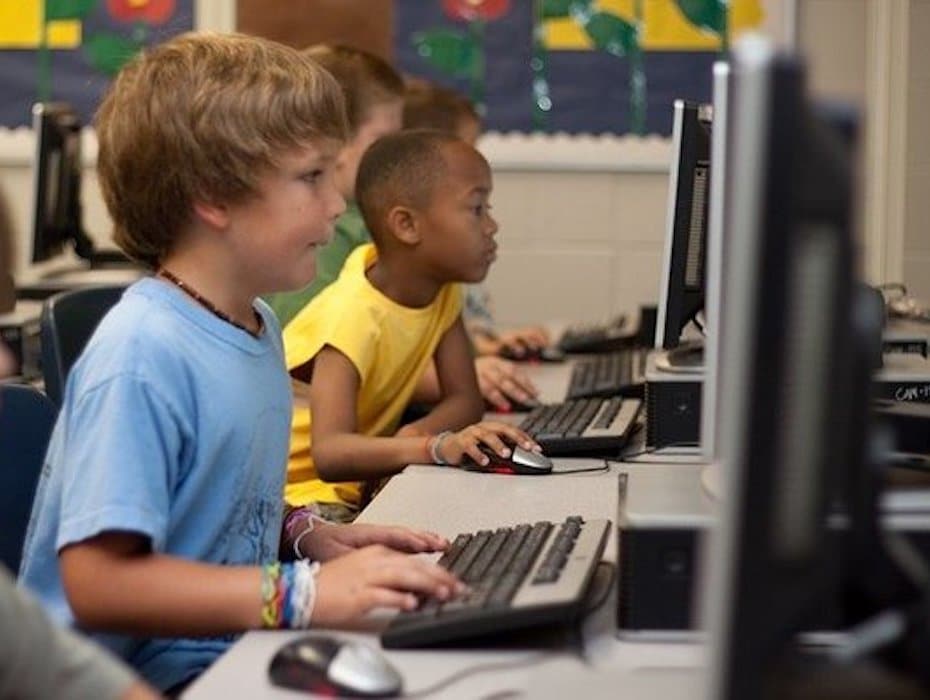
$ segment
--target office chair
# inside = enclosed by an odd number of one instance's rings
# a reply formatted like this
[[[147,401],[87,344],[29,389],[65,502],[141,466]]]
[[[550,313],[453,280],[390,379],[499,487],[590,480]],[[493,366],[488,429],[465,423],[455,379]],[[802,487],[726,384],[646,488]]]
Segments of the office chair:
[[[71,367],[84,348],[103,316],[119,300],[125,289],[125,285],[83,287],[59,293],[46,300],[43,306],[40,325],[42,370],[46,393],[56,406],[61,407],[66,379]]]
[[[47,447],[58,409],[46,396],[31,386],[14,384],[0,384],[0,560],[15,575],[19,567],[23,544],[37,484],[44,460]]]

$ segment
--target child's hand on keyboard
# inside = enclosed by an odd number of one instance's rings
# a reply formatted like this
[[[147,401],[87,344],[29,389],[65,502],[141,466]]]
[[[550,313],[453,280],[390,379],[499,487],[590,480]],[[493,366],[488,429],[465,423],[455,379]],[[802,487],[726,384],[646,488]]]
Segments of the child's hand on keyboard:
[[[435,533],[412,530],[408,528],[357,523],[351,524],[336,524],[326,523],[316,520],[312,529],[301,541],[301,551],[309,558],[323,562],[371,545],[380,545],[403,552],[415,553],[444,551],[448,546],[448,541]]]
[[[546,329],[540,326],[530,326],[501,333],[497,336],[502,348],[508,348],[513,351],[519,356],[527,352],[540,350],[550,344],[551,340]]]
[[[541,452],[542,448],[524,431],[512,425],[495,421],[482,421],[455,433],[448,433],[438,436],[434,450],[447,464],[460,465],[467,455],[478,464],[486,464],[489,458],[480,450],[480,445],[486,445],[505,458],[511,454],[511,445],[518,445],[525,449]]]
[[[343,625],[358,621],[363,615],[376,608],[415,609],[422,597],[430,597],[445,601],[454,597],[466,588],[450,573],[441,567],[424,559],[400,553],[379,545],[372,545],[332,560],[321,567],[317,579],[317,599],[311,619],[313,627]]]
[[[524,405],[532,404],[537,401],[538,390],[528,376],[517,364],[498,357],[487,356],[476,358],[475,364],[480,392],[483,398],[497,410],[504,412],[511,410],[511,402]]]

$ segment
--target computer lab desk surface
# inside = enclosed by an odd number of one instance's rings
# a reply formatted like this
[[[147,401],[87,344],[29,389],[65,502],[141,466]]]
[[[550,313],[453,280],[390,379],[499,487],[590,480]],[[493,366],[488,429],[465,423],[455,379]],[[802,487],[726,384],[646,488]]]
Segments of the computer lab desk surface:
[[[615,636],[616,588],[602,567],[591,587],[610,585],[606,601],[586,618],[582,628],[583,644],[535,644],[531,635],[527,645],[465,650],[387,650],[383,652],[404,676],[405,692],[411,694],[460,675],[465,676],[424,696],[432,698],[480,698],[489,697],[565,698],[574,689],[575,699],[609,697],[695,697],[694,675],[702,662],[702,647],[692,643],[664,643],[620,640]],[[619,474],[630,469],[649,469],[655,465],[613,465],[603,472],[540,476],[512,476],[483,474],[433,466],[412,466],[393,478],[359,517],[360,522],[396,524],[432,530],[449,538],[461,532],[543,519],[558,521],[575,514],[588,518],[607,518],[617,524],[619,496]],[[298,695],[270,685],[266,670],[275,651],[289,639],[307,632],[255,632],[247,633],[193,685],[183,697],[198,700],[213,698],[284,698]],[[378,647],[377,633],[389,619],[386,614],[370,616],[355,631],[333,633],[342,636],[361,635]],[[599,460],[556,460],[556,469],[572,469],[597,464]],[[616,564],[616,530],[612,527],[603,557]]]

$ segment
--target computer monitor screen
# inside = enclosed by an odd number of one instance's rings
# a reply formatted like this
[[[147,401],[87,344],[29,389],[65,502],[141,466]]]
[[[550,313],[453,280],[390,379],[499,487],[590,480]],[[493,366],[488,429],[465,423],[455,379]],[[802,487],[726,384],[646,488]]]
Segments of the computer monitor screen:
[[[33,233],[31,263],[41,263],[52,259],[64,252],[66,244],[70,244],[82,237],[80,201],[81,159],[80,136],[81,126],[77,113],[68,105],[61,103],[37,103],[33,109],[33,127],[36,143],[34,171]]]
[[[795,635],[816,625],[824,607],[834,600],[842,555],[827,527],[829,507],[861,456],[870,369],[856,359],[864,342],[852,329],[851,165],[844,143],[813,114],[806,96],[803,67],[795,58],[776,56],[765,42],[743,44],[734,54],[729,113],[732,133],[727,212],[727,259],[721,365],[727,369],[721,378],[719,452],[724,468],[722,518],[703,596],[711,637],[711,698],[790,697],[784,686],[792,677]]]
[[[670,174],[666,237],[656,331],[656,348],[672,349],[678,347],[682,330],[704,306],[704,295],[708,206],[710,182],[711,134],[711,107],[676,99],[674,106],[673,133],[673,150]]]

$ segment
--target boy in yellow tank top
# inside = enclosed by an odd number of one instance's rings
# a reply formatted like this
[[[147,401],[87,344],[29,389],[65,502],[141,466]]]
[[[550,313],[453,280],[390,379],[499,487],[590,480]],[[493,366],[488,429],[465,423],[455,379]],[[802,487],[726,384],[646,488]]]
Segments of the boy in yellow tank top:
[[[411,463],[461,464],[467,457],[487,463],[478,445],[484,443],[504,456],[510,455],[506,442],[539,450],[530,437],[512,425],[480,421],[483,409],[468,340],[461,318],[461,283],[482,281],[495,257],[497,224],[490,214],[491,170],[476,149],[451,135],[418,129],[386,136],[374,144],[361,160],[356,185],[357,200],[375,243],[354,250],[337,279],[294,318],[284,332],[286,360],[295,394],[286,499],[291,506],[311,506],[314,513],[338,520],[352,519],[363,503],[363,489]],[[435,361],[443,396],[427,416],[398,430],[400,418],[430,361]]]

